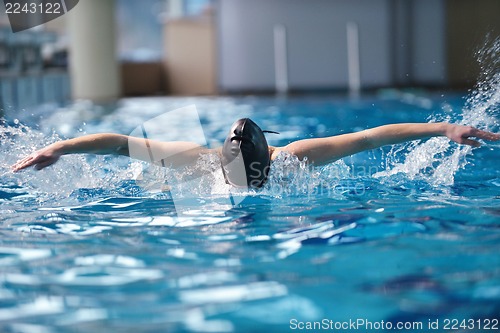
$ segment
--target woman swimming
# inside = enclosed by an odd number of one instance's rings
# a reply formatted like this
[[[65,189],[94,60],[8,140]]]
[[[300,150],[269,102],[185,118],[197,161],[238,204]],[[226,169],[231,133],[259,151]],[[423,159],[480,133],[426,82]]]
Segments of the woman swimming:
[[[357,132],[321,138],[306,139],[295,141],[283,147],[268,146],[263,130],[248,117],[237,121],[233,124],[222,148],[210,149],[191,142],[176,141],[166,142],[109,133],[87,135],[77,138],[56,142],[31,154],[15,163],[12,168],[14,172],[33,166],[40,170],[55,163],[62,155],[84,153],[124,155],[168,167],[176,168],[194,166],[201,154],[214,153],[219,154],[225,179],[229,184],[239,187],[259,188],[266,182],[270,164],[282,151],[295,155],[301,160],[307,157],[308,162],[316,166],[327,164],[346,156],[387,145],[439,136],[444,136],[457,143],[478,147],[482,144],[476,139],[499,141],[500,135],[472,127],[446,123],[406,123],[385,125]]]

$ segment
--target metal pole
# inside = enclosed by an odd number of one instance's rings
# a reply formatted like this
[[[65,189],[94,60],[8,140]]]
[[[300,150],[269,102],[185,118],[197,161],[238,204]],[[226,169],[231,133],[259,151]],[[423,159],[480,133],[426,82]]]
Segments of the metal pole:
[[[286,28],[282,25],[274,25],[274,50],[275,72],[275,88],[278,93],[287,93],[289,88],[288,75],[288,66],[287,49],[286,32]]]
[[[348,67],[348,85],[350,94],[355,96],[359,95],[360,90],[361,86],[360,69],[359,42],[359,34],[358,27],[357,23],[353,22],[349,22],[346,24],[347,36],[347,45]]]

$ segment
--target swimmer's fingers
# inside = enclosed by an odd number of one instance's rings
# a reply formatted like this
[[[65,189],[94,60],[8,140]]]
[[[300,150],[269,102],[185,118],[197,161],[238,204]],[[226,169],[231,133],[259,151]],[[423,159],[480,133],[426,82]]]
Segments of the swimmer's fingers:
[[[35,169],[40,170],[46,167],[55,163],[59,159],[59,155],[53,154],[48,154],[44,152],[37,152],[19,161],[11,167],[14,172],[21,171],[19,170],[25,169],[32,166],[35,166]]]
[[[496,141],[500,140],[500,134],[497,134],[486,131],[480,130],[476,128],[469,126],[453,125],[449,125],[448,129],[446,134],[448,138],[458,143],[463,144],[469,145],[474,147],[478,147],[482,144],[475,139],[480,139],[491,141]],[[476,138],[472,139],[471,138]]]
[[[465,133],[461,136],[461,140],[457,142],[475,147],[480,147],[481,143],[476,140],[470,138],[472,137],[477,139],[481,139],[489,141],[500,141],[500,134],[496,134],[491,132],[480,130],[476,128],[472,127],[465,127]]]
[[[35,160],[36,156],[37,155],[32,154],[18,161],[13,165],[11,167],[12,171],[15,172],[19,171],[33,165],[33,161]]]
[[[479,141],[471,139],[465,138],[463,138],[459,143],[467,145],[474,147],[480,147],[481,145],[481,143]]]
[[[500,134],[490,132],[477,129],[478,128],[471,128],[471,131],[469,136],[475,137],[479,139],[483,139],[489,141],[500,141]]]

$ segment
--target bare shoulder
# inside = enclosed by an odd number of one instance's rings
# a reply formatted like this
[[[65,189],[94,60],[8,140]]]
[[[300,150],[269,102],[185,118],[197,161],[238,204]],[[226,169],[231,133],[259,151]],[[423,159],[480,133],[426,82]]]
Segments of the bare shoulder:
[[[271,161],[274,161],[275,159],[279,154],[280,153],[285,150],[285,147],[279,147],[269,146],[269,152]]]
[[[204,151],[209,154],[214,154],[218,156],[220,159],[222,156],[222,147],[219,147],[215,148],[208,148]]]

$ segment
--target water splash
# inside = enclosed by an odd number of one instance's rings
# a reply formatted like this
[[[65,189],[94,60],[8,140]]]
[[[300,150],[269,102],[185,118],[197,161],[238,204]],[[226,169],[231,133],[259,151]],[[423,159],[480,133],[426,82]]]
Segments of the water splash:
[[[134,178],[139,185],[148,191],[157,192],[170,191],[174,185],[176,196],[185,197],[201,197],[215,199],[231,195],[244,196],[252,196],[261,195],[279,198],[286,196],[297,196],[318,194],[318,188],[326,189],[329,193],[333,192],[340,179],[352,177],[349,167],[341,160],[321,168],[313,167],[305,159],[301,161],[296,156],[286,153],[280,153],[272,164],[267,182],[261,190],[247,189],[237,189],[226,183],[222,172],[220,158],[215,154],[207,154],[201,157],[193,168],[176,170],[138,162],[132,164]],[[193,178],[197,181],[192,182]]]
[[[445,185],[452,185],[457,171],[464,168],[468,162],[467,157],[474,150],[469,146],[458,145],[443,137],[434,137],[421,144],[407,144],[408,151],[405,155],[403,162],[388,163],[389,170],[377,173],[373,176],[384,180],[395,179],[391,177],[402,173],[408,180],[421,179],[434,186]],[[482,48],[478,50],[476,54],[481,70],[481,74],[475,87],[466,99],[464,108],[455,115],[444,117],[434,116],[430,121],[445,121],[458,124],[472,126],[491,131],[498,131],[499,126],[498,117],[500,110],[500,38],[486,42]],[[398,161],[395,150],[388,154],[388,161]]]
[[[477,60],[480,66],[480,75],[474,89],[467,98],[465,105],[461,123],[473,126],[480,126],[490,130],[498,130],[498,119],[500,108],[500,36],[493,41],[489,35],[487,41],[476,53]]]
[[[264,194],[280,198],[284,196],[307,196],[315,194],[324,193],[334,194],[339,192],[337,186],[340,180],[346,178],[352,178],[351,169],[346,165],[344,161],[340,160],[323,167],[313,167],[308,163],[307,158],[299,160],[297,156],[282,152],[277,156],[272,165],[267,183],[264,187]]]
[[[76,155],[64,156],[54,165],[39,172],[31,168],[16,173],[12,172],[11,167],[16,161],[43,147],[60,140],[59,136],[55,133],[48,135],[20,123],[16,120],[10,125],[0,119],[0,153],[3,158],[0,161],[1,186],[22,189],[38,203],[66,198],[76,189],[83,188],[109,187],[109,184],[114,182],[121,175],[117,172],[105,172],[109,168],[104,157],[97,157],[88,159],[82,155]]]
[[[81,155],[65,155],[55,164],[41,171],[30,168],[14,174],[10,168],[16,161],[39,149],[62,139],[56,134],[47,135],[39,131],[17,122],[11,125],[3,122],[0,128],[0,152],[4,157],[0,162],[0,172],[2,179],[0,186],[22,192],[38,204],[50,201],[56,202],[62,199],[73,198],[79,201],[124,194],[122,187],[135,188],[134,195],[149,197],[173,198],[173,189],[177,199],[201,199],[217,202],[221,198],[232,196],[248,197],[261,195],[275,197],[316,194],[318,187],[333,189],[340,179],[349,177],[350,168],[341,161],[322,168],[313,168],[308,165],[307,160],[301,161],[295,156],[283,153],[273,162],[268,181],[262,190],[238,190],[227,184],[224,179],[219,158],[216,154],[208,154],[199,159],[194,168],[174,170],[138,161],[128,161],[124,167],[112,157]]]
[[[193,196],[207,196],[221,194],[228,194],[231,187],[225,183],[222,173],[220,160],[216,154],[206,154],[201,156],[193,167],[189,168],[184,167],[180,168],[170,168],[138,161],[131,162],[132,177],[136,182],[140,186],[147,191],[157,193],[170,191],[175,185],[176,193],[182,197]]]

